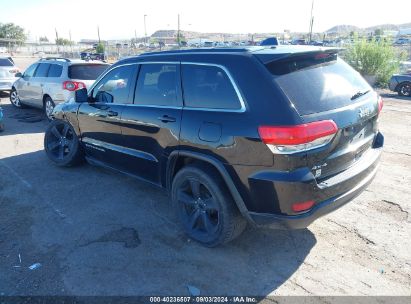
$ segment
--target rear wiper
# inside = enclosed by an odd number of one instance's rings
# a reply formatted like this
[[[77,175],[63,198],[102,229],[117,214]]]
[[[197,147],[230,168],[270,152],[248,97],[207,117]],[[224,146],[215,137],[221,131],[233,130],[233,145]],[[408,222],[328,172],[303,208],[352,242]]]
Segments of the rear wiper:
[[[354,100],[368,93],[369,92],[371,91],[369,90],[365,91],[362,92],[360,91],[354,94],[351,98],[351,100]]]

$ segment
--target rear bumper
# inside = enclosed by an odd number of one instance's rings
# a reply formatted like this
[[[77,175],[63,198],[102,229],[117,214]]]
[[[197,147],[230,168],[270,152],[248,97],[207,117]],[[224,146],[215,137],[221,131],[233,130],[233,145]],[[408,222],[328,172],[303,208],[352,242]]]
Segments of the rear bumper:
[[[359,161],[349,168],[342,172],[325,180],[319,181],[316,179],[308,168],[303,168],[289,172],[261,171],[248,177],[253,205],[250,206],[248,213],[253,222],[258,226],[264,225],[276,228],[283,228],[300,229],[305,228],[318,218],[335,210],[346,204],[360,194],[371,182],[376,174],[382,150],[384,138],[380,132],[376,137],[372,148],[367,151]],[[299,213],[292,210],[293,203],[307,202],[305,201],[315,201],[314,206],[309,210]]]
[[[378,166],[376,166],[372,172],[355,187],[349,191],[345,193],[318,203],[308,212],[298,215],[279,215],[249,212],[251,218],[257,226],[266,226],[277,229],[302,229],[307,227],[315,220],[341,207],[352,200],[363,192],[367,186],[371,183],[377,172]]]
[[[0,82],[0,91],[11,91],[12,89],[12,83],[10,82],[11,83],[6,83],[4,84]]]

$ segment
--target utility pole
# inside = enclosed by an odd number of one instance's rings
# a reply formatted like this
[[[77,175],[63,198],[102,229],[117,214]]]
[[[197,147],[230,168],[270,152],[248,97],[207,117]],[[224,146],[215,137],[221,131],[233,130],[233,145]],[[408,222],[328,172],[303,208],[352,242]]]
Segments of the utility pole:
[[[146,23],[146,19],[147,15],[145,13],[144,18],[144,24],[145,38],[145,43],[147,47],[147,34]]]
[[[309,43],[311,42],[312,38],[313,25],[314,21],[313,12],[314,4],[314,0],[312,0],[311,15],[310,20],[309,35]]]
[[[55,27],[56,39],[57,49],[57,53],[59,53],[59,45],[58,42],[59,44],[59,39],[57,30]]]
[[[180,16],[178,13],[178,23],[177,38],[177,43],[180,48]]]
[[[72,58],[74,58],[73,49],[73,45],[71,35],[71,30],[69,30],[69,38],[70,42],[71,52]]]
[[[98,39],[99,45],[101,42],[100,37],[99,26],[97,26]]]

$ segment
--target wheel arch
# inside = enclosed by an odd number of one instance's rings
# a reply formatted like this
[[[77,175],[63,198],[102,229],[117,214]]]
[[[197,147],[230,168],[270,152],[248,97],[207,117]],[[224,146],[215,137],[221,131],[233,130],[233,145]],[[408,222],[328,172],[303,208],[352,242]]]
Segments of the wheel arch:
[[[166,170],[166,187],[168,191],[171,191],[171,187],[172,181],[177,172],[182,168],[187,165],[191,163],[196,163],[200,162],[207,166],[210,166],[216,170],[220,175],[224,181],[236,205],[243,216],[250,224],[255,225],[254,221],[252,219],[249,214],[246,206],[243,199],[235,186],[234,182],[222,163],[222,162],[211,156],[197,152],[184,150],[176,150],[171,153],[168,159]]]
[[[42,97],[43,106],[47,97],[48,97],[52,99],[50,95],[48,93],[44,93],[46,94],[43,94],[43,99]]]

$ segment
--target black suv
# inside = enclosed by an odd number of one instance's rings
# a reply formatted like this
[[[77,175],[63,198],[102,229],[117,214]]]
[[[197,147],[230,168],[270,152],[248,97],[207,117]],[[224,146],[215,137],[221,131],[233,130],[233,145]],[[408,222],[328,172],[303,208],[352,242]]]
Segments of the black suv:
[[[104,73],[89,90],[83,89],[76,91],[76,103],[66,103],[56,106],[53,115],[55,119],[47,128],[44,143],[47,154],[56,165],[71,166],[85,158],[91,163],[131,174],[168,190],[187,234],[194,239],[208,246],[213,246],[232,240],[243,231],[247,223],[282,228],[305,228],[317,218],[340,207],[361,193],[374,177],[383,145],[383,136],[378,130],[377,120],[382,106],[382,100],[359,74],[338,57],[337,50],[305,46],[279,46],[274,48],[254,47],[239,49],[201,49],[150,53],[119,61]]]

